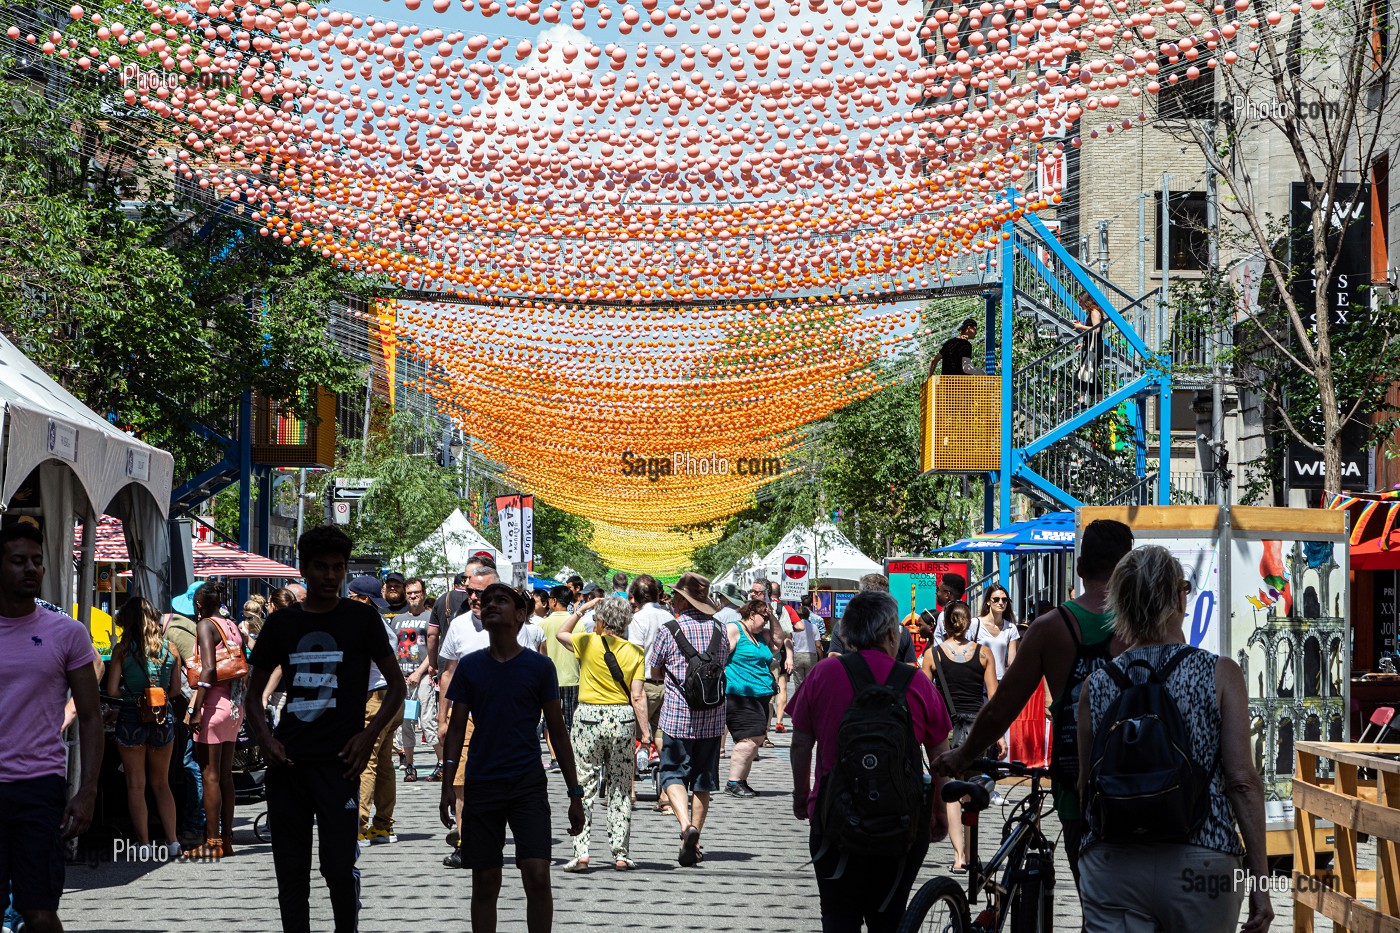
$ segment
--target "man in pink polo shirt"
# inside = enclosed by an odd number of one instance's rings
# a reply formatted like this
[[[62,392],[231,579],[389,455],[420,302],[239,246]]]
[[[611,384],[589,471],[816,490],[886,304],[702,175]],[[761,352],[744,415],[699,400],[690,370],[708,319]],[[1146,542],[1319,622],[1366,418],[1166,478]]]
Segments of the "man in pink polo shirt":
[[[36,604],[44,574],[42,534],[33,524],[17,523],[0,530],[0,749],[0,838],[0,890],[9,889],[28,933],[50,933],[63,930],[57,913],[65,879],[63,840],[83,833],[91,823],[103,748],[97,678],[93,666],[96,656],[88,631],[74,619]],[[81,748],[82,775],[78,792],[70,801],[67,797],[65,748],[62,736],[65,708],[70,690],[76,707]]]

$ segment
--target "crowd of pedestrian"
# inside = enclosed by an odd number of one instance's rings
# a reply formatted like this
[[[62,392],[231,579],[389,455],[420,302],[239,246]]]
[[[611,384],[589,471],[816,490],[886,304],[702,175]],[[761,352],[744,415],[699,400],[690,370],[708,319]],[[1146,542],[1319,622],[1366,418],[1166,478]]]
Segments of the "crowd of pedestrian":
[[[967,774],[976,758],[1005,756],[1007,730],[1043,683],[1051,699],[1055,802],[1088,930],[1233,929],[1243,895],[1234,872],[1264,873],[1262,784],[1251,763],[1244,682],[1237,664],[1187,646],[1182,631],[1187,583],[1175,558],[1159,547],[1137,548],[1126,525],[1099,520],[1084,530],[1078,564],[1082,592],[1019,628],[1005,587],[989,587],[976,613],[956,573],[940,580],[938,611],[900,617],[884,576],[868,574],[832,632],[807,600],[787,603],[766,579],[743,592],[686,572],[668,589],[648,575],[611,577],[609,590],[576,577],[542,592],[506,585],[486,556],[472,558],[446,593],[430,598],[423,579],[346,575],[353,542],[334,525],[308,530],[298,548],[305,585],[244,602],[238,621],[224,583],[212,580],[177,598],[173,614],[133,597],[117,615],[118,638],[105,673],[82,626],[36,599],[44,573],[42,534],[28,523],[0,529],[0,813],[0,870],[28,932],[58,930],[64,839],[83,833],[91,822],[103,742],[102,696],[123,767],[134,838],[151,842],[151,798],[161,842],[205,863],[233,856],[233,758],[241,731],[267,760],[266,797],[283,930],[309,932],[313,827],[337,932],[358,928],[361,846],[394,845],[397,783],[440,782],[440,817],[448,830],[445,866],[472,871],[472,930],[495,931],[508,826],[527,901],[527,929],[537,933],[552,928],[550,771],[563,778],[573,850],[564,872],[590,871],[594,800],[604,797],[611,868],[631,871],[636,775],[655,767],[663,810],[676,819],[676,861],[684,868],[702,864],[713,794],[753,799],[752,765],[775,733],[792,732],[793,817],[808,822],[823,931],[894,931],[930,845],[951,835],[954,873],[968,868],[958,805],[941,803],[941,783]],[[167,775],[181,736],[188,735],[198,801],[181,822]],[[1187,869],[1222,879],[1219,898],[1193,900],[1152,881]],[[1144,760],[1176,767],[1180,775],[1153,809],[1140,805]],[[62,731],[77,720],[81,768],[76,795],[68,796]],[[1136,714],[1134,735],[1170,727],[1172,740],[1123,752],[1117,726]],[[1252,885],[1246,931],[1263,933],[1272,918],[1266,885]]]

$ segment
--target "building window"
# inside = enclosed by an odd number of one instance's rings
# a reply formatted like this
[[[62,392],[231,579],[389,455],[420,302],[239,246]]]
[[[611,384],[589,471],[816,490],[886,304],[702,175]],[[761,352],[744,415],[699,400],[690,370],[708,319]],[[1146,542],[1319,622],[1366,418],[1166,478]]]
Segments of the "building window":
[[[1174,271],[1203,271],[1207,269],[1209,258],[1209,228],[1207,220],[1206,195],[1199,192],[1170,192],[1170,268]],[[1155,269],[1162,270],[1160,235],[1162,216],[1162,198],[1159,191],[1157,198],[1156,227],[1158,234],[1158,244],[1155,252]]]
[[[1195,390],[1174,390],[1172,394],[1171,415],[1171,430],[1173,434],[1188,433],[1194,436],[1197,431],[1198,424],[1197,415],[1195,410],[1196,394]]]
[[[1160,89],[1156,95],[1157,116],[1161,119],[1171,120],[1194,119],[1211,119],[1214,114],[1215,89],[1214,84],[1215,70],[1206,66],[1204,57],[1193,62],[1180,55],[1174,63],[1164,54],[1158,58]],[[1187,76],[1188,68],[1197,68],[1198,76],[1192,79]]]

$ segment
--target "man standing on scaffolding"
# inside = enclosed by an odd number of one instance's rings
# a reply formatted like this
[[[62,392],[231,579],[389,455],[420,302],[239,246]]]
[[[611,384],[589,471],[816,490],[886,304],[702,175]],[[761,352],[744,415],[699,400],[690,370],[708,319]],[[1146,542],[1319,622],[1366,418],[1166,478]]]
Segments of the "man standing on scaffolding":
[[[985,375],[982,371],[974,366],[971,361],[973,354],[972,340],[976,337],[978,326],[974,319],[968,317],[959,327],[957,336],[946,341],[930,362],[929,375],[957,376],[968,375]],[[941,372],[938,368],[941,361]]]

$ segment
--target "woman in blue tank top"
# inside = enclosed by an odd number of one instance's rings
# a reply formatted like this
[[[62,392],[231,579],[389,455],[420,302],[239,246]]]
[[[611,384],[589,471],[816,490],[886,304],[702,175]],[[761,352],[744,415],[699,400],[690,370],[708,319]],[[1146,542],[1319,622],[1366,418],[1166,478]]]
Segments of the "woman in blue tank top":
[[[740,609],[740,622],[726,625],[730,650],[726,668],[726,723],[735,743],[731,758],[726,794],[741,798],[753,798],[758,794],[746,783],[754,758],[766,738],[770,699],[778,692],[772,669],[773,651],[769,639],[773,619],[765,600],[751,600]]]
[[[174,737],[174,721],[169,698],[180,695],[179,674],[183,666],[178,649],[165,637],[160,616],[148,600],[134,597],[124,605],[114,621],[121,632],[105,677],[104,693],[122,698],[116,714],[115,736],[127,784],[128,812],[139,844],[151,843],[146,791],[149,787],[156,802],[163,838],[171,858],[178,855],[175,805],[168,780]]]

